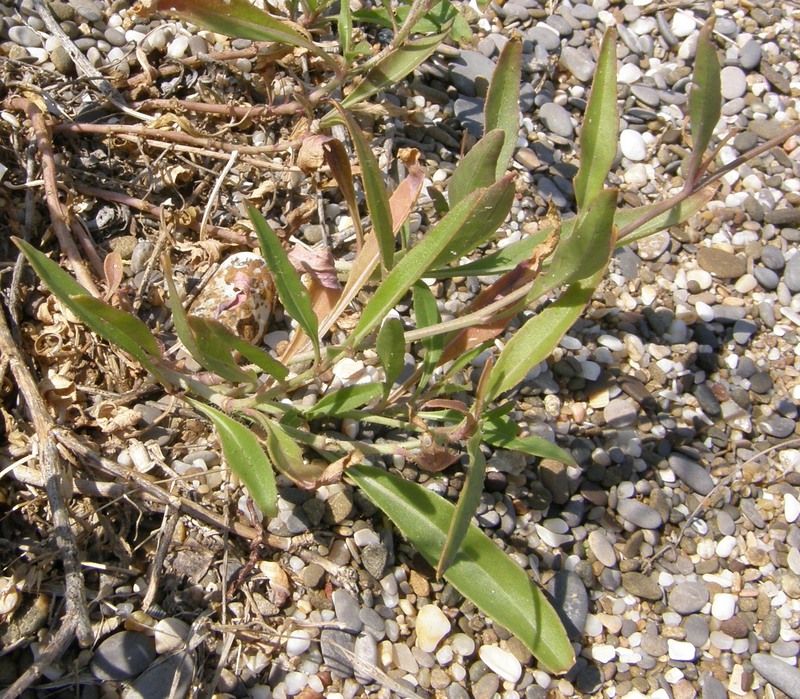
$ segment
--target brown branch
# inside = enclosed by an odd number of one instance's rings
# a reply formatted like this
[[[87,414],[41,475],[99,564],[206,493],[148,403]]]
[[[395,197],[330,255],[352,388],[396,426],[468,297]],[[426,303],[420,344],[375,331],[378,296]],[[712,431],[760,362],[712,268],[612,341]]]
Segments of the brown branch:
[[[134,108],[143,111],[149,111],[162,110],[171,112],[190,111],[199,113],[219,115],[240,119],[255,119],[263,117],[294,115],[303,112],[303,106],[295,101],[278,105],[253,105],[243,106],[231,104],[222,104],[201,102],[190,100],[168,99],[158,99],[154,98],[131,103]]]
[[[53,436],[55,424],[39,391],[36,383],[9,331],[4,312],[0,308],[0,352],[8,362],[35,428],[38,445],[38,461],[51,511],[57,548],[63,563],[66,583],[66,616],[75,619],[75,629],[79,642],[85,646],[92,642],[92,633],[84,598],[84,583],[78,551],[71,527],[69,514],[65,501],[71,492],[71,478],[64,467]]]
[[[99,297],[100,293],[80,255],[67,224],[67,210],[58,197],[57,169],[52,146],[52,137],[43,113],[35,102],[19,97],[14,97],[9,102],[10,107],[25,112],[32,126],[37,147],[41,159],[42,173],[44,184],[45,200],[49,211],[52,227],[62,251],[65,255],[78,281],[95,297]]]

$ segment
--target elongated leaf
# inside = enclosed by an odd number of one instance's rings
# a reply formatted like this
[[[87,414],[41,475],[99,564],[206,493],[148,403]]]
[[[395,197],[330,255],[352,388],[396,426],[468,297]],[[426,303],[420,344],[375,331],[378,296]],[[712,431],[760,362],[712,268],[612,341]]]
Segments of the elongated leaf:
[[[452,238],[449,244],[436,255],[428,267],[429,270],[434,270],[468,254],[492,238],[509,213],[515,195],[514,175],[507,175],[483,191],[479,204],[461,226],[457,235]]]
[[[101,301],[87,294],[71,296],[74,304],[84,312],[80,315],[85,318],[95,316],[99,323],[105,324],[106,331],[104,337],[124,349],[137,358],[144,352],[153,357],[160,355],[159,345],[147,326],[141,321],[129,313],[116,309]]]
[[[713,14],[700,31],[694,64],[694,80],[689,96],[689,105],[692,139],[692,151],[687,176],[687,181],[694,181],[704,153],[708,147],[721,114],[721,76],[719,60],[716,49],[711,38],[715,19]]]
[[[318,362],[320,355],[320,347],[318,333],[318,322],[309,293],[301,281],[282,246],[279,239],[261,214],[252,207],[248,207],[248,213],[253,224],[265,259],[274,278],[278,295],[287,313],[292,317],[311,340]]]
[[[267,419],[262,421],[267,433],[267,448],[270,459],[278,471],[291,479],[296,481],[306,476],[306,469],[304,465],[302,448],[284,431],[279,423]]]
[[[502,393],[513,388],[523,380],[529,371],[551,354],[563,336],[578,318],[602,279],[605,267],[592,277],[573,283],[555,303],[548,307],[526,322],[523,326],[509,341],[501,352],[493,369],[489,387],[487,400],[495,398]]]
[[[362,407],[370,401],[380,396],[382,392],[382,385],[375,383],[357,384],[344,387],[326,395],[306,413],[309,419],[326,416],[339,416]]]
[[[505,135],[501,129],[494,129],[486,134],[464,157],[458,164],[448,184],[448,199],[451,207],[459,202],[472,192],[483,187],[489,187],[497,180],[498,160],[503,147]]]
[[[334,60],[289,22],[278,18],[256,7],[247,0],[227,0],[223,2],[216,0],[157,0],[156,5],[158,11],[177,15],[180,19],[211,31],[233,37],[258,41],[276,42],[305,49],[322,59],[330,65]]]
[[[196,358],[209,370],[228,381],[235,383],[248,383],[256,387],[258,383],[255,375],[240,368],[234,359],[231,346],[227,343],[224,335],[211,329],[211,325],[216,323],[207,319],[189,316],[188,321],[189,327],[201,350],[201,356]]]
[[[534,435],[525,437],[518,437],[519,426],[507,418],[491,416],[486,418],[482,421],[484,441],[493,446],[542,458],[553,459],[569,465],[576,465],[572,455],[545,438]]]
[[[469,527],[471,520],[478,508],[483,490],[485,475],[486,461],[481,449],[482,434],[478,428],[468,442],[467,452],[469,460],[464,484],[451,520],[446,539],[437,566],[436,572],[437,578],[441,578],[450,566],[461,547]]]
[[[412,40],[388,54],[373,66],[351,93],[347,95],[341,104],[346,110],[365,100],[380,91],[394,86],[428,58],[447,36],[449,32],[445,31],[441,33]],[[328,126],[323,117],[322,126]]]
[[[441,323],[441,317],[435,297],[428,287],[424,282],[417,282],[412,289],[413,304],[417,327],[424,328]],[[422,364],[422,373],[417,385],[419,390],[425,389],[440,359],[444,344],[444,335],[437,335],[422,340],[421,344],[425,351]]]
[[[400,375],[404,366],[405,344],[403,322],[398,318],[387,318],[382,325],[376,340],[376,350],[380,361],[384,369],[385,377],[385,395],[387,395],[392,386]]]
[[[454,207],[419,243],[415,245],[384,279],[363,311],[358,323],[347,340],[350,347],[356,347],[383,319],[415,282],[421,278],[430,264],[452,241],[455,236],[460,233],[465,223],[481,203],[487,190],[483,190],[474,193]]]
[[[352,46],[352,41],[353,29],[352,18],[349,0],[343,0],[340,5],[337,23],[337,29],[343,55],[345,60],[349,60]]]
[[[575,661],[573,650],[559,617],[537,586],[529,579],[528,575],[475,526],[469,525],[461,547],[444,576],[456,589],[496,622],[517,636],[546,669],[554,673],[561,673],[570,669]],[[421,486],[369,466],[356,465],[346,472],[376,505],[389,517],[402,533],[431,565],[436,565],[444,546],[455,508],[451,503]]]
[[[357,242],[360,247],[364,238],[352,171],[350,165],[349,157],[343,143],[337,139],[319,135],[309,137],[323,140],[322,147],[325,159],[339,187],[351,215],[357,238]]]
[[[354,143],[362,173],[367,204],[372,221],[372,227],[378,241],[382,262],[386,270],[390,270],[393,266],[394,250],[395,245],[389,196],[378,162],[363,134],[355,121],[340,105],[336,104],[337,109],[342,117]]]
[[[612,28],[608,28],[604,36],[601,45],[597,71],[594,77],[584,123],[580,135],[580,167],[574,181],[575,196],[579,211],[592,202],[601,191],[616,155],[618,144],[619,119],[617,107],[616,56],[616,31]]]
[[[491,80],[484,109],[485,121],[485,135],[498,128],[506,135],[496,164],[495,179],[501,178],[508,168],[516,146],[520,122],[520,110],[519,101],[521,77],[522,42],[519,36],[514,36],[503,48]]]
[[[192,399],[186,399],[196,409],[203,414],[213,423],[219,437],[226,463],[247,488],[250,495],[265,515],[272,517],[277,514],[277,491],[274,474],[271,463],[253,432],[245,426],[217,409]]]

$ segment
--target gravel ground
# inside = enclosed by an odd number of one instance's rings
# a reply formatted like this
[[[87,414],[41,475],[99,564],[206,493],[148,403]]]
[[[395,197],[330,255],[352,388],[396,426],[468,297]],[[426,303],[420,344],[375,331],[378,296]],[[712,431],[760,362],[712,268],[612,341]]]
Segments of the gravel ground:
[[[249,588],[218,615],[221,587],[248,557],[211,528],[181,522],[169,553],[159,612],[141,609],[146,553],[134,514],[117,540],[137,545],[88,582],[106,596],[96,617],[98,642],[91,650],[72,649],[46,676],[53,696],[116,696],[121,679],[136,678],[126,696],[167,697],[173,676],[184,694],[193,675],[196,696],[303,697],[409,696],[490,699],[590,696],[668,699],[784,696],[800,699],[800,464],[798,327],[800,323],[800,166],[796,137],[726,176],[715,202],[686,225],[619,251],[590,310],[519,391],[516,418],[532,433],[544,435],[572,452],[577,468],[501,452],[493,454],[477,522],[551,593],[563,613],[579,659],[571,673],[556,678],[541,670],[523,645],[441,582],[348,485],[339,484],[311,493],[285,487],[271,534],[295,538],[293,547],[259,562]],[[410,144],[423,150],[432,183],[444,182],[453,168],[463,133],[480,136],[482,98],[499,50],[515,30],[524,40],[523,119],[515,161],[520,193],[500,241],[506,245],[535,229],[549,198],[565,213],[574,206],[575,141],[603,28],[617,25],[622,132],[614,183],[631,206],[653,200],[672,186],[683,152],[680,147],[695,40],[712,3],[508,1],[477,18],[475,48],[443,50],[386,100],[416,112],[413,122],[389,118],[382,128],[384,152]],[[722,70],[723,114],[718,134],[732,133],[717,161],[727,163],[798,120],[798,10],[789,2],[739,3],[713,2]],[[135,45],[155,64],[250,44],[189,32],[174,22],[137,23],[123,2],[55,1],[50,5],[61,26],[93,65],[121,78],[142,72]],[[30,0],[0,6],[0,59],[14,75],[52,76],[53,95],[66,100],[76,66],[36,14]],[[217,454],[202,444],[173,456],[174,429],[167,424],[141,436],[161,469],[191,478],[203,497],[221,485]],[[106,244],[127,250],[132,274],[141,274],[153,249],[153,233],[122,216],[103,229],[97,221],[102,208],[86,210]],[[15,651],[0,657],[0,685],[14,680],[38,650],[23,639],[45,630],[47,610],[32,627],[6,623],[2,644]],[[456,313],[474,291],[468,282],[437,285],[443,313]],[[7,515],[2,533],[4,564],[27,560]],[[160,80],[163,96],[201,94],[211,88],[200,77],[196,87]],[[455,498],[462,474],[447,472],[428,486]],[[170,401],[144,400],[136,406],[145,424],[158,418]],[[325,210],[335,235],[353,227],[335,202]],[[106,445],[122,465],[137,464],[137,445]],[[251,79],[253,66],[243,57],[232,68],[242,82]],[[320,239],[320,225],[304,223],[298,233],[310,243]],[[29,617],[38,603],[31,585],[25,596]],[[157,532],[161,517],[145,516],[141,525]],[[99,168],[107,156],[98,138],[94,155]],[[0,185],[4,208],[13,200],[11,189]],[[110,558],[87,544],[90,561]],[[6,168],[19,168],[8,150],[2,151]],[[266,344],[286,337],[276,329]]]

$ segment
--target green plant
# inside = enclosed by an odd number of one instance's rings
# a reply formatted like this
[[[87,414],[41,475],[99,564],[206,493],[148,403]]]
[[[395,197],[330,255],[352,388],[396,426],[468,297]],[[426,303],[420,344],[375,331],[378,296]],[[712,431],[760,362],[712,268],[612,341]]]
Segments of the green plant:
[[[610,29],[602,41],[597,71],[581,135],[580,167],[575,180],[577,216],[569,221],[554,220],[537,234],[490,254],[479,254],[505,220],[514,199],[514,177],[506,174],[517,137],[521,52],[520,40],[511,40],[502,52],[486,99],[486,134],[457,166],[445,197],[440,197],[441,217],[423,236],[410,236],[404,229],[421,191],[423,176],[413,157],[408,163],[408,177],[390,194],[368,142],[347,108],[381,88],[370,76],[383,59],[359,65],[363,81],[330,113],[345,125],[356,151],[370,222],[337,300],[323,299],[319,284],[305,289],[282,244],[260,213],[251,208],[250,217],[285,310],[299,327],[280,360],[230,334],[216,322],[189,317],[182,308],[165,261],[175,329],[184,346],[202,366],[224,380],[212,387],[181,371],[162,355],[159,344],[143,322],[94,298],[54,262],[25,242],[15,241],[44,282],[71,311],[96,332],[130,354],[171,392],[190,394],[187,401],[215,425],[226,460],[266,516],[276,514],[275,470],[303,487],[314,487],[342,469],[386,514],[436,570],[482,610],[519,637],[548,671],[564,672],[572,666],[575,656],[560,620],[538,587],[471,522],[482,492],[485,466],[482,444],[570,462],[568,453],[543,439],[522,435],[508,415],[514,406],[512,391],[548,356],[582,312],[603,277],[614,249],[686,220],[710,201],[716,187],[702,183],[711,159],[702,161],[720,113],[719,68],[708,25],[700,35],[694,87],[690,96],[693,141],[683,190],[662,202],[636,209],[617,209],[617,191],[604,187],[618,148],[615,35]],[[398,453],[431,472],[447,468],[464,452],[466,480],[456,505],[369,462]],[[496,277],[456,319],[441,321],[435,298],[423,278]],[[298,46],[327,62],[305,33],[261,14],[249,16],[247,33],[227,15],[219,29]],[[345,359],[376,365],[383,381],[328,390],[319,378]],[[318,144],[347,201],[356,209],[349,162],[341,142],[324,135]],[[348,437],[324,427],[346,419],[404,435],[400,442],[375,443]],[[367,298],[346,341],[336,345],[329,331],[358,297]],[[556,300],[530,316],[498,352],[493,342],[522,311],[533,310],[545,296]],[[410,293],[417,325],[413,330],[389,313]],[[415,344],[421,359],[410,377],[400,383],[406,347]],[[326,5],[308,0],[302,4],[311,28],[324,13]],[[470,360],[492,349],[477,382],[469,381]],[[296,395],[315,384],[322,398],[310,408]],[[406,21],[425,14],[433,4],[412,4]],[[234,1],[228,12],[256,13]],[[347,60],[335,70],[340,85],[348,68]],[[430,55],[420,50],[405,67]],[[351,25],[339,16],[340,35]],[[308,457],[315,452],[328,466]],[[188,12],[181,2],[171,6]]]

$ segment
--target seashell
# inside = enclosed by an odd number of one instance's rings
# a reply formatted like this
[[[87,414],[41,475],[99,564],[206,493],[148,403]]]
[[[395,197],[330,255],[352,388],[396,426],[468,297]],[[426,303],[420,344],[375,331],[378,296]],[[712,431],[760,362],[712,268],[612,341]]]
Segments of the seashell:
[[[189,313],[194,316],[218,321],[234,334],[254,344],[260,343],[265,333],[275,305],[276,295],[275,283],[264,260],[257,253],[251,252],[236,253],[225,260],[215,272],[189,309]]]

